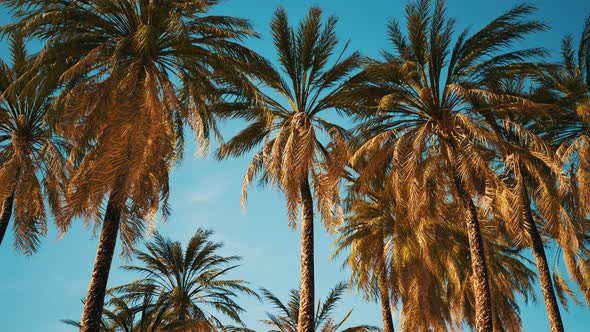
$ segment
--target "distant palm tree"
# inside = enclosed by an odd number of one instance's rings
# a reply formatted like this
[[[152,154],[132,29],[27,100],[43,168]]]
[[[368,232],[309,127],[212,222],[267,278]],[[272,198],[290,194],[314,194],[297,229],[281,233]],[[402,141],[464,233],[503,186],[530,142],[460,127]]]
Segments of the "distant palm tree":
[[[454,21],[446,18],[444,1],[436,1],[432,6],[430,1],[420,0],[406,6],[407,36],[396,20],[389,25],[389,37],[396,53],[385,54],[383,61],[373,60],[352,82],[349,97],[356,102],[355,113],[365,122],[359,126],[367,141],[356,155],[371,155],[374,163],[391,162],[382,158],[387,153],[396,159],[397,174],[404,174],[402,181],[415,193],[426,190],[424,195],[416,194],[410,197],[396,195],[396,199],[404,199],[415,213],[428,212],[421,207],[427,202],[437,202],[436,194],[405,179],[429,179],[423,183],[446,182],[443,177],[449,178],[455,199],[462,204],[465,226],[468,235],[472,273],[471,279],[474,284],[477,331],[493,331],[492,299],[488,270],[475,197],[498,180],[490,164],[489,153],[500,146],[501,140],[485,121],[485,114],[508,109],[527,111],[538,108],[536,104],[520,97],[495,92],[484,86],[485,79],[523,66],[530,57],[545,54],[541,49],[507,50],[528,33],[546,29],[544,24],[526,17],[535,10],[531,5],[519,5],[494,20],[470,37],[467,30],[453,40]],[[419,160],[426,157],[436,160],[426,169],[418,168]]]
[[[155,232],[154,239],[146,244],[146,251],[134,251],[135,256],[143,265],[123,265],[123,269],[140,274],[142,278],[132,283],[114,288],[111,291],[125,301],[135,301],[150,298],[149,305],[156,309],[163,308],[163,325],[178,324],[197,322],[204,324],[210,329],[222,328],[221,317],[227,317],[239,324],[243,324],[240,315],[245,310],[235,301],[238,294],[256,295],[243,280],[226,279],[227,274],[238,266],[235,263],[242,259],[238,256],[221,256],[218,252],[224,245],[210,240],[214,232],[198,229],[184,249],[180,242],[172,241]]]
[[[352,310],[347,313],[342,320],[338,321],[331,316],[341,299],[342,295],[348,286],[344,283],[338,283],[330,292],[324,301],[319,300],[318,305],[315,311],[312,327],[308,332],[358,332],[381,331],[379,328],[368,325],[361,325],[352,327],[344,328],[344,324],[352,314]],[[274,328],[269,332],[292,332],[303,331],[297,327],[300,308],[300,292],[296,290],[291,290],[289,303],[284,304],[273,294],[266,289],[262,289],[263,298],[274,306],[278,310],[278,314],[267,313],[268,319],[261,321],[265,324]]]
[[[208,106],[209,102],[219,100],[224,92],[220,85],[232,82],[241,87],[249,81],[243,75],[244,63],[256,63],[258,56],[240,44],[244,38],[255,35],[248,21],[240,18],[206,14],[219,0],[190,1],[100,0],[77,1],[27,0],[2,0],[3,5],[13,10],[16,22],[2,27],[3,33],[19,31],[31,37],[48,41],[33,72],[39,68],[48,68],[47,72],[65,84],[57,101],[63,110],[59,115],[60,133],[75,145],[71,157],[78,166],[69,183],[65,216],[61,224],[62,231],[67,231],[73,217],[83,216],[97,228],[103,224],[94,267],[82,318],[82,331],[98,331],[110,268],[119,230],[123,241],[124,252],[128,254],[162,205],[164,216],[168,214],[169,170],[182,155],[183,129],[185,123],[195,131],[200,148],[206,149],[210,131],[216,132],[215,119]]]
[[[330,154],[324,140],[329,138],[331,147],[342,145],[348,134],[345,130],[323,117],[325,111],[335,108],[343,99],[341,93],[341,82],[360,65],[360,56],[357,52],[345,57],[346,48],[334,58],[337,42],[335,30],[337,19],[331,15],[323,24],[321,9],[312,7],[297,29],[290,27],[285,9],[276,10],[271,24],[273,39],[282,71],[286,76],[286,81],[280,72],[269,66],[264,66],[253,69],[259,79],[274,94],[266,94],[252,103],[244,102],[239,112],[228,112],[227,116],[243,118],[252,123],[219,149],[218,157],[240,156],[262,144],[261,148],[255,155],[246,173],[242,190],[242,204],[245,204],[247,186],[256,176],[262,174],[262,182],[277,185],[286,197],[290,225],[295,227],[299,206],[302,210],[301,229],[301,296],[299,324],[301,331],[310,331],[313,318],[314,294],[314,224],[313,220],[314,195],[324,222],[339,218],[339,190],[335,182],[339,176],[328,177],[324,171],[326,166],[342,158],[336,153]]]
[[[376,190],[362,196],[354,191],[358,189],[358,184],[354,180],[348,190],[349,195],[345,201],[347,214],[345,223],[338,228],[338,237],[335,242],[334,257],[347,252],[347,256],[344,265],[351,269],[350,285],[355,287],[369,300],[376,300],[380,303],[384,332],[394,332],[390,291],[390,280],[388,271],[386,243],[395,231],[395,223],[394,202],[388,199],[382,190]],[[383,186],[386,181],[382,178],[378,185]]]
[[[38,249],[40,237],[47,233],[47,214],[45,204],[45,197],[52,212],[57,219],[63,198],[62,184],[67,174],[67,164],[65,159],[66,147],[62,139],[55,135],[46,117],[53,101],[51,85],[36,81],[33,88],[27,85],[27,73],[35,58],[28,56],[22,36],[18,34],[10,35],[10,51],[12,67],[0,59],[0,184],[0,200],[2,204],[0,223],[0,242],[1,244],[12,217],[14,221],[15,247],[26,254],[32,254]]]

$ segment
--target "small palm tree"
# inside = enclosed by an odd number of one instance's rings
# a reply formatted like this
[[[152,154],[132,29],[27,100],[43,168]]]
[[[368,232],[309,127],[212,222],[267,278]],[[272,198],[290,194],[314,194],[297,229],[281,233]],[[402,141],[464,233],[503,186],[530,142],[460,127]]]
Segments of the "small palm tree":
[[[382,318],[384,326],[384,332],[393,332],[394,329],[390,296],[390,281],[388,272],[386,242],[394,234],[395,225],[394,202],[389,200],[382,190],[373,190],[370,194],[360,195],[354,191],[359,189],[356,180],[348,188],[349,195],[345,201],[347,215],[345,219],[345,223],[338,228],[338,237],[335,242],[334,257],[343,253],[348,253],[344,265],[351,269],[350,285],[356,287],[366,299],[379,301],[381,308]],[[386,182],[382,179],[378,182],[382,186]]]
[[[331,15],[323,24],[321,9],[312,8],[296,30],[290,26],[284,9],[277,9],[271,24],[273,39],[281,68],[287,79],[270,66],[259,66],[253,70],[262,82],[273,94],[264,94],[260,99],[250,103],[242,103],[242,109],[236,112],[228,112],[227,116],[243,118],[252,123],[218,150],[218,158],[241,155],[262,144],[261,149],[256,153],[246,173],[242,190],[242,204],[245,204],[247,186],[256,176],[262,174],[262,182],[277,185],[286,197],[290,225],[295,227],[299,206],[302,210],[301,229],[301,307],[299,325],[303,331],[310,331],[313,318],[314,294],[314,224],[313,220],[314,195],[324,222],[339,218],[339,187],[334,184],[339,176],[327,177],[324,171],[327,166],[343,157],[335,153],[330,155],[324,138],[328,138],[332,147],[342,146],[347,135],[345,130],[323,118],[325,111],[335,108],[343,99],[341,93],[341,81],[360,65],[360,56],[357,52],[347,57],[343,55],[346,49],[337,57],[333,57],[337,44],[335,30],[337,19]]]
[[[1,244],[12,217],[14,221],[15,247],[26,254],[32,254],[38,249],[40,237],[47,233],[47,214],[45,206],[45,197],[52,212],[57,219],[61,207],[62,199],[62,184],[66,176],[67,164],[65,159],[66,147],[62,139],[55,135],[46,118],[53,102],[51,85],[35,81],[35,88],[26,88],[27,73],[35,58],[28,57],[22,35],[16,34],[10,36],[10,49],[12,68],[0,59],[0,182],[3,186],[0,190],[0,200],[2,204],[0,223],[0,242]]]
[[[243,324],[239,315],[245,311],[234,299],[240,294],[256,295],[243,280],[226,279],[226,275],[238,265],[233,265],[242,258],[235,256],[224,257],[217,253],[224,245],[210,239],[214,232],[198,229],[184,249],[181,243],[165,238],[158,233],[154,234],[154,239],[146,244],[146,251],[134,251],[135,258],[144,264],[123,266],[123,269],[140,274],[143,278],[132,283],[114,288],[110,291],[118,295],[125,301],[135,301],[146,298],[157,299],[155,308],[164,308],[163,325],[197,322],[206,323],[209,329],[222,328],[221,317],[228,317],[237,323]]]
[[[64,84],[57,102],[62,111],[54,116],[59,119],[59,133],[74,145],[70,157],[77,167],[68,184],[64,217],[59,221],[63,232],[67,231],[73,218],[83,216],[97,228],[102,226],[95,263],[82,317],[82,331],[96,331],[100,321],[111,263],[118,235],[122,237],[124,252],[129,254],[162,205],[164,217],[168,215],[169,171],[182,154],[185,124],[194,130],[201,148],[206,148],[210,131],[216,132],[215,120],[207,104],[220,99],[223,91],[219,86],[232,82],[241,87],[249,81],[243,77],[244,64],[256,62],[258,58],[253,52],[241,45],[241,39],[255,35],[246,19],[206,14],[219,0],[192,1],[136,0],[67,0],[58,2],[50,0],[6,0],[2,3],[13,10],[16,22],[2,27],[3,32],[20,32],[47,42],[31,72],[46,67],[44,73]]]
[[[324,301],[318,300],[318,306],[314,314],[312,329],[307,331],[313,332],[317,331],[326,332],[358,332],[381,331],[379,328],[368,325],[361,325],[352,327],[344,328],[344,324],[352,314],[352,310],[347,313],[342,320],[338,321],[331,317],[333,311],[337,306],[341,299],[342,295],[348,286],[344,283],[338,283],[330,292]],[[298,320],[300,308],[300,292],[296,290],[291,290],[289,303],[284,304],[273,294],[266,289],[262,289],[263,299],[269,302],[279,311],[277,314],[267,313],[268,319],[261,321],[265,324],[273,328],[270,332],[294,332],[301,331],[298,327]]]
[[[425,202],[441,201],[428,186],[419,187],[407,179],[429,179],[425,183],[447,182],[443,177],[449,178],[453,197],[462,204],[465,226],[468,234],[472,272],[471,279],[475,287],[476,331],[493,331],[492,299],[484,243],[481,232],[477,206],[487,187],[492,187],[497,180],[489,155],[500,147],[502,140],[486,122],[486,115],[507,109],[516,109],[529,112],[540,107],[521,97],[496,92],[486,87],[486,77],[500,76],[509,69],[515,70],[524,65],[527,58],[545,54],[541,49],[511,50],[506,49],[527,34],[544,29],[545,24],[525,18],[535,9],[529,5],[517,6],[494,20],[472,36],[466,31],[459,35],[453,45],[453,20],[446,19],[444,1],[436,1],[432,6],[430,1],[420,0],[406,6],[407,36],[396,20],[389,25],[389,37],[396,53],[385,55],[382,61],[373,60],[362,73],[351,82],[350,98],[358,104],[354,109],[359,118],[364,120],[360,127],[366,140],[355,156],[370,154],[373,163],[390,162],[382,157],[387,153],[394,158],[398,174],[403,174],[395,188],[403,189],[402,183],[411,188],[410,192],[425,192],[407,197],[396,193],[396,200],[405,199],[410,208],[418,213]],[[435,160],[426,169],[417,167],[423,157]]]

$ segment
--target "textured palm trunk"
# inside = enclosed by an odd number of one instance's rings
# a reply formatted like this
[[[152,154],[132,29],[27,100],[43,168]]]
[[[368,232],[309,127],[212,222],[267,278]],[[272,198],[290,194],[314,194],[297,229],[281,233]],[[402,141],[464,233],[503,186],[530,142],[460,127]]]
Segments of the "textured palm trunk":
[[[301,280],[298,325],[298,332],[313,332],[314,328],[314,249],[313,200],[308,180],[306,178],[300,187],[302,203],[301,243]]]
[[[523,187],[523,191],[521,194],[522,203],[525,209],[526,218],[524,224],[533,254],[535,258],[544,299],[552,332],[563,332],[564,330],[559,308],[558,303],[556,298],[549,267],[542,240],[535,223],[530,206],[527,189]]]
[[[12,193],[9,197],[5,199],[2,205],[2,210],[0,218],[0,245],[1,245],[5,235],[11,218],[13,207],[14,197],[14,193]]]
[[[458,169],[456,148],[452,142],[448,145],[449,158],[452,174],[454,184],[465,212],[465,221],[468,238],[474,289],[475,301],[475,323],[477,332],[491,332],[493,329],[491,295],[489,283],[488,273],[479,221],[476,207],[471,197],[465,188]]]
[[[380,268],[378,280],[378,284],[380,296],[381,307],[382,317],[384,328],[383,332],[394,332],[393,318],[392,317],[390,304],[389,291],[389,286],[387,280],[387,273],[385,261],[383,254],[380,258]]]
[[[115,249],[121,218],[121,214],[119,208],[114,205],[111,199],[109,200],[105,214],[100,238],[94,266],[81,321],[81,332],[99,332],[107,284],[111,265]]]

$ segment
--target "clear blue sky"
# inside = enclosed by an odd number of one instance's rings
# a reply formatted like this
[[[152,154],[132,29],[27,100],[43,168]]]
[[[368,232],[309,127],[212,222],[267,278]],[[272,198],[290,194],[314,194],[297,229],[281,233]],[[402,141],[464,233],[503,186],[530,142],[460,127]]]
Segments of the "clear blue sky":
[[[167,224],[158,224],[158,230],[174,239],[186,242],[198,226],[216,230],[215,239],[225,242],[225,253],[244,256],[243,265],[235,272],[235,276],[250,281],[253,287],[263,286],[286,300],[289,289],[299,287],[299,233],[288,228],[282,195],[270,189],[252,189],[246,213],[241,212],[239,200],[242,177],[250,156],[218,163],[211,157],[203,159],[194,155],[195,145],[190,144],[184,163],[173,171],[171,181],[173,214]],[[11,250],[12,234],[8,234],[4,244],[0,249],[0,331],[44,332],[75,331],[59,322],[63,318],[79,319],[82,307],[79,299],[85,296],[97,246],[97,238],[79,222],[60,241],[52,225],[49,235],[43,242],[39,253],[31,257],[20,256]],[[273,59],[274,53],[269,35],[268,23],[275,8],[280,5],[286,8],[292,21],[296,22],[313,5],[319,5],[328,13],[337,15],[340,19],[338,30],[341,41],[351,39],[351,47],[374,57],[380,48],[387,48],[385,26],[388,20],[402,16],[406,1],[394,0],[318,0],[314,1],[302,0],[225,0],[216,12],[250,18],[263,39],[248,41],[249,46]],[[545,0],[535,2],[540,9],[536,16],[551,25],[552,30],[533,36],[523,43],[527,46],[545,46],[555,53],[559,48],[560,39],[566,33],[579,34],[586,15],[590,14],[590,0]],[[511,0],[494,1],[448,0],[448,14],[457,19],[458,30],[470,25],[474,30],[519,2]],[[339,261],[329,262],[332,240],[321,228],[316,227],[316,293],[322,297],[338,281],[347,279],[347,272],[341,270]],[[350,323],[381,324],[377,305],[367,303],[353,294],[345,299],[340,315],[347,309],[355,308]],[[522,305],[522,317],[525,331],[549,331],[542,298],[539,293],[537,304]],[[574,306],[564,316],[566,331],[590,331],[590,314],[587,308]],[[270,307],[253,299],[244,298],[239,301],[249,312],[243,317],[251,328],[262,331],[263,327],[258,321]],[[131,276],[118,269],[125,259],[115,257],[109,285],[113,286],[130,280]],[[223,133],[228,136],[238,130],[236,123],[222,125]],[[0,24],[10,20],[5,10],[0,10]],[[1,43],[0,56],[6,57],[5,43]]]

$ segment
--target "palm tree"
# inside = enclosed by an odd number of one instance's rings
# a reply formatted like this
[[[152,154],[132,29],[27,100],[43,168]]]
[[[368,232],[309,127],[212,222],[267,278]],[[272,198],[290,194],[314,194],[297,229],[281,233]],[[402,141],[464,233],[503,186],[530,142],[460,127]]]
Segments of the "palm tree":
[[[343,328],[344,324],[352,314],[352,309],[347,313],[342,320],[338,321],[331,317],[333,311],[337,306],[341,299],[342,295],[348,286],[344,283],[338,283],[330,292],[324,301],[320,299],[315,313],[310,332],[320,331],[325,332],[358,332],[381,331],[379,328],[368,325],[361,325],[347,328]],[[292,332],[301,331],[298,327],[298,320],[300,309],[300,292],[296,290],[291,290],[289,303],[284,304],[273,294],[266,289],[262,289],[263,298],[274,306],[279,311],[277,314],[267,313],[267,319],[261,322],[274,328],[270,332]]]
[[[557,152],[561,158],[571,179],[566,195],[565,204],[568,213],[560,227],[560,231],[555,239],[563,251],[563,257],[570,275],[578,284],[585,298],[587,304],[590,309],[590,240],[587,235],[590,229],[588,218],[590,211],[590,202],[588,198],[590,193],[590,50],[590,15],[585,23],[577,49],[576,49],[574,37],[569,35],[563,39],[561,53],[561,61],[555,69],[550,70],[542,85],[540,93],[559,106],[560,110],[556,115],[556,120],[546,126],[549,136],[558,147]]]
[[[351,276],[349,284],[356,287],[364,296],[368,300],[376,300],[380,302],[384,332],[394,332],[393,322],[387,261],[387,239],[394,233],[395,225],[394,202],[388,200],[383,191],[378,189],[360,197],[354,192],[358,189],[354,180],[347,190],[349,195],[345,201],[347,214],[345,223],[338,228],[338,237],[335,242],[334,257],[345,252],[348,252],[344,265],[351,269]],[[386,182],[382,179],[378,183],[382,186]]]
[[[242,64],[256,62],[258,56],[240,44],[241,39],[255,35],[246,19],[206,14],[219,1],[110,0],[66,1],[34,0],[2,0],[3,4],[13,9],[16,22],[2,27],[3,32],[21,31],[31,37],[47,41],[46,47],[41,51],[39,66],[46,68],[65,85],[57,101],[62,110],[59,115],[60,133],[75,145],[70,157],[78,166],[69,183],[65,216],[61,222],[62,231],[66,231],[73,217],[83,216],[97,228],[103,223],[94,267],[82,318],[82,331],[98,331],[110,267],[118,233],[122,238],[124,251],[127,255],[161,206],[164,216],[168,214],[168,179],[170,167],[181,157],[184,124],[194,129],[201,148],[206,148],[210,130],[216,132],[215,120],[207,104],[220,98],[224,91],[218,84],[235,82],[235,86],[241,87],[249,81],[243,77]]]
[[[134,251],[135,258],[144,264],[123,266],[123,269],[140,274],[142,278],[130,284],[120,286],[110,290],[116,294],[120,294],[120,298],[126,301],[148,298],[156,300],[159,305],[155,307],[165,308],[163,323],[170,324],[190,323],[195,321],[207,324],[209,330],[223,327],[220,317],[225,316],[242,325],[240,315],[245,310],[234,300],[239,294],[256,295],[243,280],[227,279],[227,274],[238,266],[234,264],[242,258],[238,256],[222,256],[217,254],[224,244],[211,241],[212,231],[198,229],[185,248],[178,242],[165,238],[158,233],[154,234],[154,239],[146,244],[146,251]]]
[[[62,183],[66,175],[67,165],[63,156],[66,152],[64,141],[55,135],[46,118],[53,102],[51,85],[37,82],[34,88],[26,88],[26,73],[35,59],[28,56],[22,36],[18,35],[10,35],[10,49],[12,68],[0,59],[0,182],[2,186],[0,193],[2,208],[0,223],[0,242],[1,244],[11,219],[14,218],[15,247],[26,254],[32,254],[38,249],[40,238],[47,233],[47,214],[45,206],[45,197],[51,210],[57,218],[62,201]]]
[[[371,154],[374,162],[389,162],[379,158],[388,147],[399,168],[398,173],[411,178],[428,177],[432,180],[446,182],[441,177],[449,177],[455,199],[461,203],[467,232],[475,297],[476,331],[493,331],[492,302],[484,244],[481,233],[477,204],[485,189],[497,182],[495,173],[491,167],[489,154],[499,147],[501,140],[485,121],[485,114],[515,108],[524,111],[536,110],[536,104],[520,97],[495,92],[485,88],[486,77],[496,76],[509,69],[515,70],[524,65],[527,58],[544,54],[541,49],[508,50],[509,47],[529,33],[545,29],[545,24],[525,18],[535,10],[531,5],[519,5],[495,19],[473,35],[465,31],[452,43],[454,21],[446,18],[444,1],[438,1],[432,6],[428,0],[420,0],[406,6],[408,36],[404,34],[397,20],[389,24],[389,37],[396,53],[385,55],[383,61],[374,60],[352,82],[349,97],[358,104],[354,109],[359,118],[365,120],[360,128],[367,140],[356,155]],[[417,169],[418,160],[427,156],[437,161],[427,170]],[[410,198],[410,209],[418,210],[421,203]]]
[[[286,80],[272,66],[262,66],[253,69],[258,77],[274,94],[265,94],[258,100],[242,102],[242,109],[237,112],[228,112],[228,116],[243,118],[250,122],[248,126],[220,148],[217,155],[220,159],[244,154],[261,144],[261,148],[255,155],[246,173],[242,190],[242,204],[245,203],[247,187],[254,177],[262,173],[262,182],[277,185],[286,197],[290,225],[295,227],[299,206],[302,210],[301,229],[301,296],[299,324],[301,331],[310,331],[313,318],[314,294],[314,225],[313,221],[314,195],[324,222],[339,218],[339,197],[338,186],[334,184],[339,176],[326,176],[325,166],[336,162],[343,157],[335,153],[329,155],[328,146],[323,143],[325,137],[330,138],[330,145],[335,148],[343,145],[347,134],[344,129],[322,118],[324,112],[335,107],[342,101],[340,82],[359,66],[360,56],[357,52],[345,57],[346,47],[337,58],[332,58],[338,43],[335,34],[337,19],[331,16],[322,24],[322,11],[318,8],[312,8],[297,29],[290,27],[285,9],[278,8],[271,23],[273,38],[281,69],[286,75]]]
[[[554,184],[558,183],[544,164],[534,157],[526,156],[527,152],[510,155],[505,164],[507,173],[511,173],[511,177],[513,190],[505,193],[508,197],[501,197],[505,204],[498,204],[497,208],[512,212],[504,212],[507,217],[503,219],[508,221],[512,232],[516,233],[514,237],[518,239],[517,243],[526,245],[531,248],[534,255],[546,307],[552,331],[563,331],[563,325],[551,276],[543,241],[537,225],[532,206],[540,206],[540,216],[549,214],[549,218],[542,218],[547,221],[544,229],[550,229],[557,218],[550,218],[560,215],[560,209],[559,202],[555,203],[560,195]],[[534,194],[530,193],[529,188],[534,188]]]
[[[552,147],[540,138],[542,131],[538,134],[533,125],[533,119],[530,115],[524,116],[517,112],[513,114],[506,114],[502,119],[494,119],[491,124],[504,139],[504,149],[501,174],[506,183],[498,193],[490,204],[494,210],[508,225],[507,229],[518,246],[528,246],[532,251],[536,264],[547,311],[552,331],[563,331],[563,325],[553,281],[539,228],[552,237],[558,237],[560,233],[568,232],[568,228],[560,227],[561,220],[569,219],[562,204],[563,195],[561,187],[569,181],[562,173],[561,164]],[[516,94],[523,93],[522,82],[514,84],[514,77],[511,77],[506,85],[510,89],[516,89],[510,93]],[[503,80],[495,79],[492,85],[501,86]],[[560,282],[555,285],[560,288]]]

